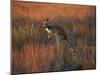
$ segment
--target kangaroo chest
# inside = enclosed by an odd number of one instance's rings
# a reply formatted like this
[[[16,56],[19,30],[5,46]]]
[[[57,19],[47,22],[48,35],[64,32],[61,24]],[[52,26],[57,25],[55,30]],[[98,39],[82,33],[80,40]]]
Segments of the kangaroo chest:
[[[46,31],[50,34],[52,34],[52,32],[49,28],[45,28]]]

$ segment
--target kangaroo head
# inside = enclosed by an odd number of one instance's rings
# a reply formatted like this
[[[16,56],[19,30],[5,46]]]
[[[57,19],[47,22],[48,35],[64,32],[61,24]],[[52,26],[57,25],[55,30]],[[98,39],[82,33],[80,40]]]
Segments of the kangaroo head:
[[[49,18],[45,18],[44,20],[43,18],[43,27],[47,27],[48,25]]]
[[[44,20],[43,18],[43,28],[44,26],[46,33],[47,31],[48,38],[51,39],[52,35],[53,35],[51,30],[49,29],[49,25],[48,24],[49,18],[45,18]]]

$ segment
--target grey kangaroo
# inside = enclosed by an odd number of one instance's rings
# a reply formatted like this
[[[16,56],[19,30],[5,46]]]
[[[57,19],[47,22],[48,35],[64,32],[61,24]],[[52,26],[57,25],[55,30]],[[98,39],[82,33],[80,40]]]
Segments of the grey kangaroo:
[[[68,41],[66,33],[62,27],[51,25],[53,26],[49,25],[49,18],[47,18],[43,20],[43,26],[48,35],[48,37],[49,39],[53,37],[55,38],[57,47],[55,53],[56,56],[54,56],[54,60],[52,60],[56,62],[55,65],[55,69],[52,71],[59,71],[64,70],[62,71],[67,70],[72,70],[81,69],[81,66],[80,65],[76,65],[72,64],[74,65],[70,64],[70,62],[68,60],[70,55],[68,53],[70,52],[69,48]]]
[[[56,54],[56,58],[54,59],[56,62],[55,66],[56,64],[55,69],[56,71],[65,70],[65,69],[67,66],[66,67],[67,63],[67,58],[66,51],[68,48],[67,40],[68,42],[67,38],[66,33],[62,27],[58,26],[51,25],[53,26],[49,25],[49,18],[47,18],[43,20],[43,26],[48,35],[48,37],[50,40],[53,36],[55,38],[57,47],[56,49],[55,56]]]

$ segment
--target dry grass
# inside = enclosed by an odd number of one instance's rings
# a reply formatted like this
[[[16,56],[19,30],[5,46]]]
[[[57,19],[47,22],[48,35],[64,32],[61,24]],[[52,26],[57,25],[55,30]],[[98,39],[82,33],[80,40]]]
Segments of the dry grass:
[[[13,39],[12,46],[13,44],[12,49],[12,68],[14,73],[22,73],[39,72],[56,71],[55,65],[58,58],[56,57],[57,53],[56,50],[56,46],[54,40],[51,40],[51,43],[50,41],[47,37],[47,36],[44,30],[40,31],[41,30],[39,26],[37,28],[34,24],[33,26],[33,22],[28,22],[32,25],[31,26],[27,26],[30,24],[26,23],[25,23],[23,27],[23,23],[18,22],[16,23],[15,21],[15,24],[13,28],[12,29],[12,41]],[[69,45],[68,52],[67,50],[66,57],[69,58],[65,60],[69,61],[67,62],[77,67],[79,67],[79,69],[91,69],[95,68],[95,44],[94,46],[93,41],[91,42],[91,39],[87,39],[86,38],[87,36],[83,37],[78,37],[78,41],[76,41],[76,46],[70,46],[70,43],[74,45],[75,42],[70,42],[71,41],[77,40],[77,37],[74,38],[74,40],[73,39],[69,39]],[[90,45],[87,44],[89,40],[90,40]],[[61,53],[61,50],[59,49],[58,53]],[[79,36],[79,33],[78,34],[74,34],[78,36]],[[18,23],[18,27],[16,26]],[[83,35],[80,35],[81,36],[84,35],[80,32]],[[72,36],[72,34],[69,35]]]
[[[55,63],[58,61],[57,55],[58,55],[56,51],[57,50],[54,39],[50,40],[47,37],[47,35],[42,26],[41,27],[42,23],[41,16],[39,19],[39,13],[34,13],[34,14],[31,18],[24,15],[22,10],[16,9],[16,12],[14,8],[13,11],[12,29],[12,72],[15,73],[23,73],[40,72],[57,71],[57,69],[55,65],[60,65]],[[95,69],[96,67],[96,42],[95,44],[96,34],[95,11],[94,7],[86,6],[86,10],[85,7],[77,6],[76,5],[75,10],[77,10],[77,7],[80,11],[79,12],[77,11],[80,15],[81,11],[81,8],[84,8],[84,10],[82,10],[84,15],[82,16],[81,14],[82,19],[77,17],[78,16],[74,14],[74,17],[70,12],[72,11],[69,7],[70,6],[73,10],[74,8],[72,5],[68,5],[68,8],[71,10],[67,10],[67,8],[64,13],[60,9],[58,14],[58,15],[54,15],[52,14],[50,22],[50,24],[55,24],[60,25],[66,32],[67,37],[68,35],[68,42],[69,46],[66,51],[67,51],[66,55],[67,59],[66,59],[70,65],[72,65],[77,69],[73,69],[71,70],[82,69]],[[54,11],[55,8],[58,7],[61,9],[66,7],[64,5],[58,6],[52,5],[54,6],[49,5],[51,6],[48,6],[49,10],[48,12],[49,16],[52,9],[53,7],[53,11],[56,12],[57,10]],[[25,7],[24,5],[17,2],[17,3],[15,2],[14,6],[18,6],[21,9],[22,9],[22,6]],[[30,6],[35,7],[39,8],[38,7],[38,5],[34,4]],[[66,18],[65,14],[66,16],[69,12],[72,16],[67,16]],[[58,52],[59,53],[63,52],[59,49]],[[90,9],[92,13],[90,14],[87,13],[90,12]],[[27,6],[26,4],[27,8],[29,6],[26,2]],[[67,13],[66,15],[66,11],[70,11]],[[17,15],[13,15],[17,13],[19,14]],[[47,9],[42,7],[44,10]],[[27,10],[23,8],[25,10],[24,13]],[[32,13],[28,14],[31,15],[32,15]],[[34,10],[37,11],[35,8]],[[32,11],[29,12],[33,12],[33,9]],[[43,11],[42,13],[40,15],[42,15]],[[59,14],[61,14],[63,15],[59,15]],[[34,8],[29,8],[32,9]],[[39,5],[41,6],[41,4]],[[34,6],[35,5],[37,6]],[[53,16],[53,19],[52,17]],[[34,19],[35,18],[37,19]]]

